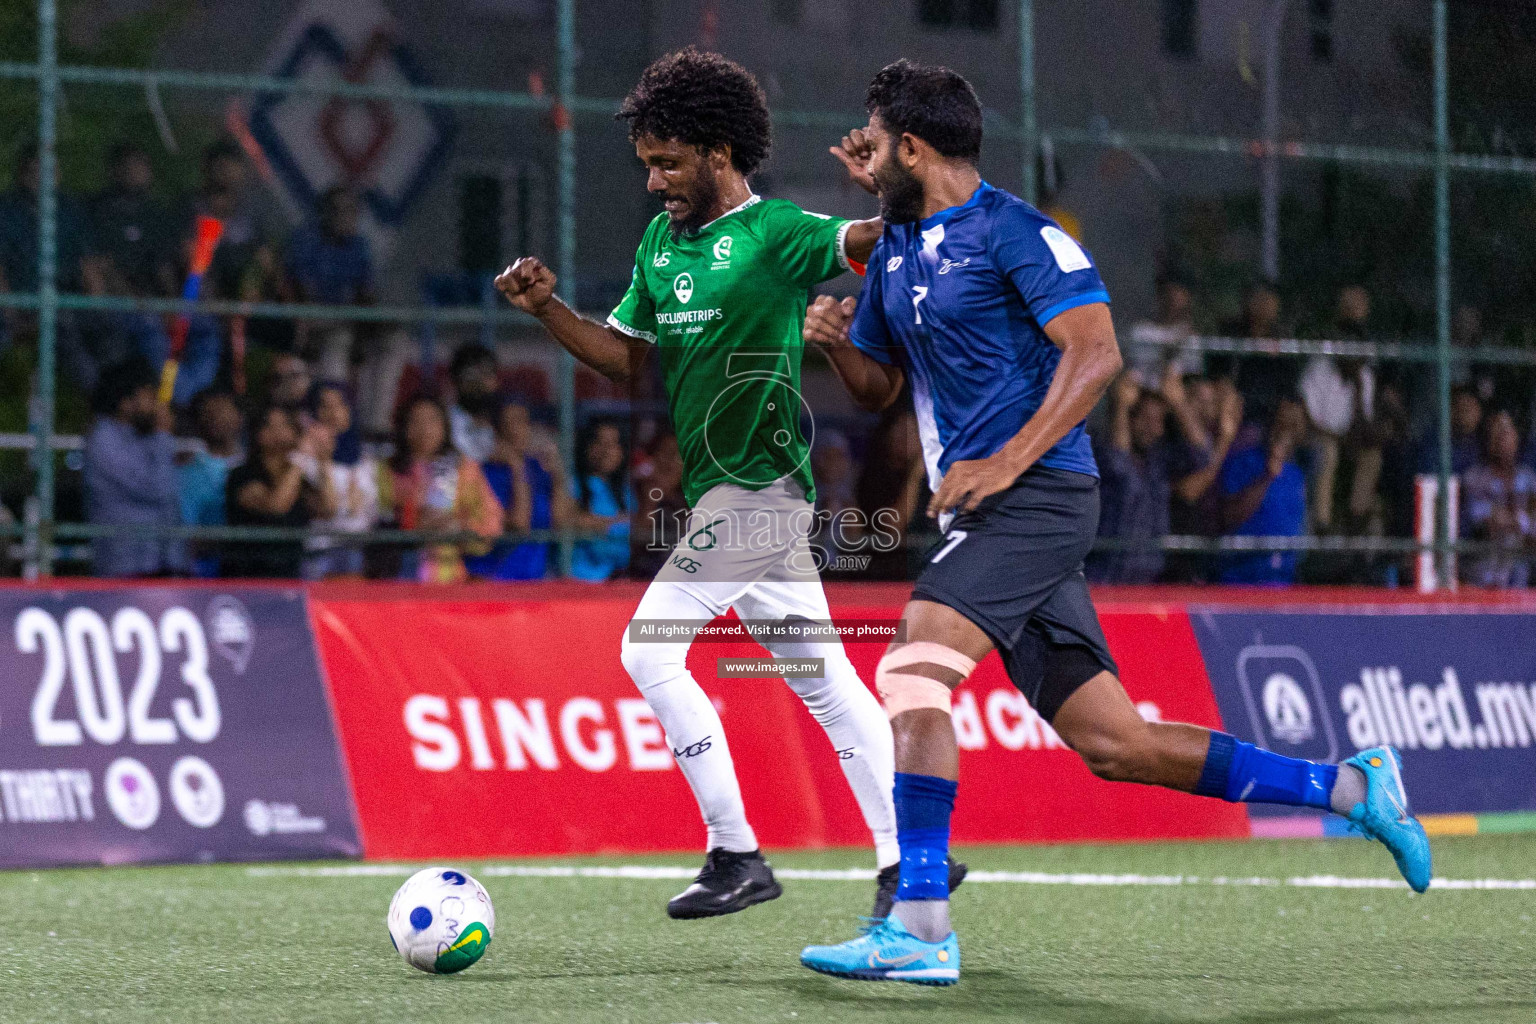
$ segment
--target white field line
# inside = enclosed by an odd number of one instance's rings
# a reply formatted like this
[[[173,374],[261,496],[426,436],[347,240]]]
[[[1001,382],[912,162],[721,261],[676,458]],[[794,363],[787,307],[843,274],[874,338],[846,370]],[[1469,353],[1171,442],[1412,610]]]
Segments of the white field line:
[[[977,871],[966,876],[967,884],[1055,885],[1109,887],[1141,886],[1148,887],[1212,886],[1225,887],[1283,887],[1340,889],[1407,889],[1406,883],[1398,879],[1345,877],[1329,875],[1298,876],[1286,878],[1215,876]],[[483,866],[474,872],[482,877],[686,880],[696,876],[698,869],[679,866],[649,865],[600,866],[504,865]],[[263,866],[247,868],[247,875],[256,877],[402,877],[422,870],[420,865],[344,864],[312,867]],[[1433,879],[1430,888],[1445,890],[1536,890],[1536,879]],[[776,870],[777,877],[787,880],[872,882],[876,873],[866,869],[818,870],[785,868]]]

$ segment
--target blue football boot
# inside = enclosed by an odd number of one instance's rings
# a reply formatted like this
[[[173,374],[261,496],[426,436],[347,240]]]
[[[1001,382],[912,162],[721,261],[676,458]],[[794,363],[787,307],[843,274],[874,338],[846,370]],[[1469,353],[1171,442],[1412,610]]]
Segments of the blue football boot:
[[[1391,852],[1401,873],[1414,891],[1422,893],[1428,888],[1432,875],[1431,851],[1424,827],[1410,813],[1405,789],[1401,777],[1401,756],[1393,747],[1373,747],[1361,751],[1343,762],[1361,771],[1366,779],[1366,799],[1352,807],[1346,817],[1355,831],[1383,843]]]
[[[960,953],[957,938],[953,932],[937,944],[926,942],[909,933],[895,916],[870,921],[858,938],[833,946],[808,946],[801,953],[801,964],[815,971],[834,976],[861,980],[900,981],[932,986],[954,985],[959,979]]]

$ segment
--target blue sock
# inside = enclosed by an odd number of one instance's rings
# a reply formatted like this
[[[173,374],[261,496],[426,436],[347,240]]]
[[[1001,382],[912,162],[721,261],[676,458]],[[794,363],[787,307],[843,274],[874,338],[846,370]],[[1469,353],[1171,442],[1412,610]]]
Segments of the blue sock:
[[[1202,775],[1194,792],[1199,795],[1221,798],[1231,802],[1270,803],[1330,809],[1330,796],[1339,771],[1337,766],[1288,757],[1261,749],[1227,734],[1213,731]]]
[[[895,899],[899,901],[922,900],[945,900],[949,898],[948,869],[947,865],[950,822],[957,791],[957,782],[927,775],[897,772],[895,776],[894,799],[897,822],[897,835],[901,856],[898,888]]]

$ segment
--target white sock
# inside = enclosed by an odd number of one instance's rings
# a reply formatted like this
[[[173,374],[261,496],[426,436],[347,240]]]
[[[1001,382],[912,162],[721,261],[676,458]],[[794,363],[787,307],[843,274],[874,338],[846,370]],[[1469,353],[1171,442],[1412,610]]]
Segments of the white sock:
[[[758,849],[756,837],[746,818],[740,789],[722,725],[712,702],[686,668],[686,657],[693,636],[666,643],[633,642],[627,628],[621,648],[621,661],[664,729],[681,769],[698,802],[708,833],[707,849],[721,848],[735,852],[748,852]],[[691,595],[669,583],[652,583],[635,612],[634,619],[698,620],[701,625],[714,617],[714,612]]]
[[[952,930],[949,917],[949,900],[911,900],[895,902],[892,913],[912,935],[926,942],[937,943],[946,938]]]
[[[1333,812],[1347,817],[1349,813],[1355,805],[1364,801],[1366,796],[1366,781],[1363,771],[1348,764],[1339,764],[1336,780],[1330,794],[1330,805]]]
[[[893,798],[894,776],[893,738],[889,721],[878,699],[863,683],[840,644],[771,643],[767,645],[777,659],[824,658],[826,674],[821,677],[786,680],[826,732],[838,756],[841,767],[875,841],[877,869],[900,862]]]

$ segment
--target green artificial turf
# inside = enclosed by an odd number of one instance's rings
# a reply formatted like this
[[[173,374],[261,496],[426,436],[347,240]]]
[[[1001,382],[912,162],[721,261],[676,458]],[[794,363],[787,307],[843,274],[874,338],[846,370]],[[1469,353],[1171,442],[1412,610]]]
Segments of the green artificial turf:
[[[413,972],[393,953],[381,918],[402,876],[315,877],[237,865],[0,873],[0,1022],[198,1022],[643,1022],[653,1024],[805,1022],[1055,1021],[1109,1024],[1178,1021],[1273,1022],[1532,1022],[1536,1015],[1536,890],[1436,890],[1299,888],[1287,885],[1090,886],[968,883],[953,904],[964,957],[961,983],[947,989],[842,981],[806,972],[796,961],[802,944],[850,937],[873,892],[867,881],[788,880],[782,899],[728,918],[672,923],[662,905],[683,884],[669,879],[482,877],[498,910],[497,934],[484,961],[460,975],[437,977]],[[1289,878],[1295,876],[1396,877],[1386,852],[1357,839],[1062,847],[985,847],[958,851],[978,870]],[[1437,878],[1536,878],[1536,835],[1495,835],[1436,840]],[[859,850],[771,856],[780,868],[867,867]],[[691,864],[691,857],[585,860],[580,864]]]

